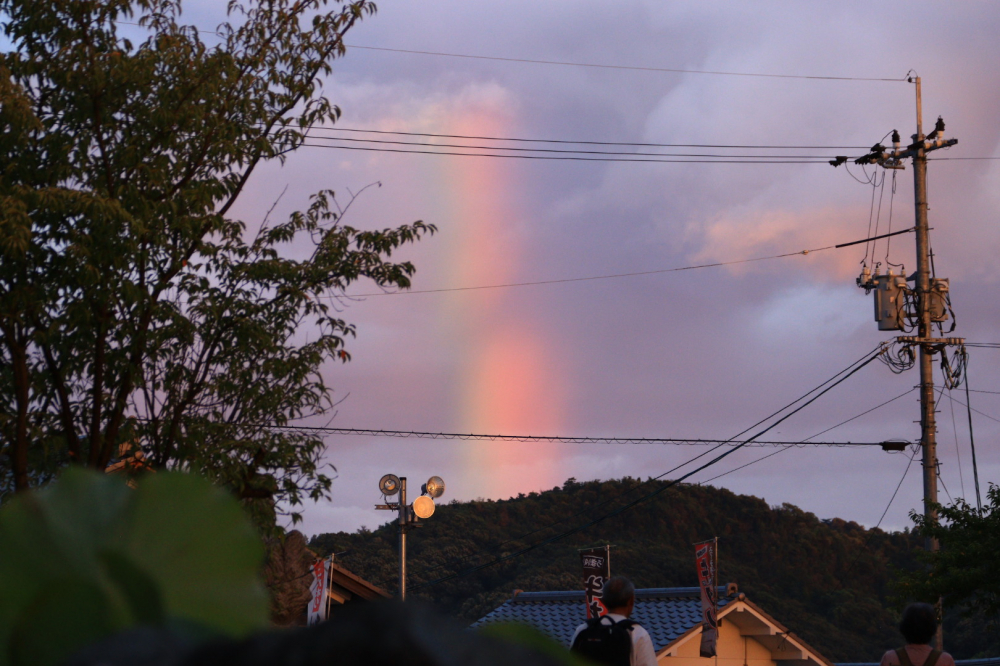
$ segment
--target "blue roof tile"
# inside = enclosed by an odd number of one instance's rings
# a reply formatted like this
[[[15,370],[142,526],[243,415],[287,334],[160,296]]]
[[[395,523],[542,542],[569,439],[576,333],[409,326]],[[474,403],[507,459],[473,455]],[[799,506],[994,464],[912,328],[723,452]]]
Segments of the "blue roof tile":
[[[531,625],[568,647],[577,626],[587,618],[583,591],[561,591],[557,592],[523,592],[512,598],[472,625],[476,627],[503,622],[517,622]],[[632,617],[648,631],[654,644],[654,649],[658,651],[701,621],[701,607],[698,587],[682,588],[651,588],[636,590],[636,600]],[[720,608],[729,600],[720,599]],[[720,598],[725,594],[725,589],[720,587]]]

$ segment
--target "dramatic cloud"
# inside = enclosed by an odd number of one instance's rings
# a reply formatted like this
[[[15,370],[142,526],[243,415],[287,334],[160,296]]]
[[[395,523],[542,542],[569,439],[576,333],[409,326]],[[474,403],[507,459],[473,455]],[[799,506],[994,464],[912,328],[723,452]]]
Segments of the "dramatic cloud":
[[[875,329],[870,298],[853,285],[867,248],[861,246],[781,259],[675,273],[504,289],[367,297],[349,306],[344,316],[359,325],[351,365],[328,370],[343,402],[332,424],[347,427],[528,434],[729,438],[831,376],[890,336]],[[311,148],[292,156],[284,168],[262,172],[240,214],[257,221],[287,186],[278,211],[302,209],[310,192],[331,187],[344,197],[379,180],[355,201],[348,216],[355,226],[383,227],[421,219],[438,225],[440,234],[405,252],[418,266],[415,290],[462,287],[647,271],[793,252],[863,238],[872,230],[902,229],[913,225],[912,173],[901,171],[874,194],[860,167],[796,164],[771,165],[591,163],[420,155]],[[941,4],[921,2],[807,4],[698,2],[441,2],[381,2],[379,14],[349,36],[354,45],[557,61],[758,73],[902,78],[911,67],[923,77],[925,127],[942,114],[960,145],[933,157],[1000,157],[998,10],[988,3]],[[896,127],[905,138],[914,132],[913,86],[908,83],[737,77],[555,66],[350,49],[324,86],[344,111],[343,127],[482,136],[688,144],[870,146]],[[307,509],[305,528],[309,533],[376,525],[389,517],[369,508],[378,500],[376,482],[387,471],[419,480],[439,473],[449,484],[445,498],[506,497],[579,479],[659,475],[702,449],[655,446],[564,445],[329,437],[328,460],[339,469],[332,504]],[[960,334],[977,341],[997,341],[1000,162],[940,161],[930,164],[930,212],[937,274],[951,278]],[[908,457],[871,450],[798,448],[711,482],[778,503],[791,501],[823,517],[839,516],[875,525],[907,466]],[[875,363],[767,436],[780,441],[808,437],[903,393],[918,381],[916,370],[897,376]],[[916,393],[820,436],[820,440],[918,439]],[[939,406],[942,478],[952,496],[972,496],[965,408],[956,404],[956,426],[946,394]],[[1000,478],[999,422],[975,413],[981,480]],[[883,524],[901,528],[922,497],[918,457]],[[972,388],[999,391],[1000,351],[975,348],[970,373]],[[915,267],[912,234],[876,245],[873,260]],[[774,450],[744,450],[690,480],[704,482]],[[1000,419],[1000,395],[975,393],[974,407]],[[861,155],[863,147],[801,150],[806,155]],[[190,21],[210,20],[206,2]]]

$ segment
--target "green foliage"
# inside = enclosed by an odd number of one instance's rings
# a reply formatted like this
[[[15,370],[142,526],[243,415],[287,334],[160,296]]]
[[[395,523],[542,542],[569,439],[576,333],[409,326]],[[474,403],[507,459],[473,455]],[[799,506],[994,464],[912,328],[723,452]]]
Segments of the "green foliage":
[[[554,662],[568,666],[586,666],[591,663],[567,651],[565,647],[533,627],[527,625],[514,623],[495,623],[481,628],[478,632],[483,635],[527,648],[533,652],[550,657]]]
[[[1000,614],[1000,487],[991,484],[987,494],[987,502],[981,512],[960,499],[948,506],[938,506],[939,520],[937,524],[929,523],[924,515],[914,512],[910,514],[920,535],[938,540],[942,546],[938,552],[920,552],[920,559],[926,566],[902,572],[896,588],[900,598],[932,602],[942,597],[946,606],[963,609],[969,615],[981,614],[996,620]]]
[[[267,598],[258,574],[263,554],[259,538],[236,501],[230,495],[199,477],[168,472],[144,477],[133,491],[119,478],[72,468],[48,488],[19,495],[0,511],[0,666],[58,664],[77,648],[135,624],[173,625],[215,635],[241,636],[267,625]]]
[[[692,542],[719,536],[721,581],[735,581],[748,596],[833,661],[876,661],[886,649],[898,646],[897,610],[889,601],[894,568],[913,569],[919,540],[912,532],[888,533],[838,519],[822,520],[789,504],[772,508],[759,499],[705,486],[680,485],[631,510],[560,541],[480,571],[428,587],[422,585],[540,541],[611,510],[662,482],[628,479],[582,483],[570,479],[562,488],[503,501],[479,501],[445,504],[408,540],[410,595],[430,599],[446,611],[472,622],[510,598],[512,590],[574,590],[582,587],[578,548],[610,542],[612,571],[629,575],[639,587],[696,586]],[[338,557],[349,569],[389,589],[396,588],[396,525],[388,524],[370,532],[324,534],[313,537],[310,546],[320,552],[349,552]],[[960,646],[967,642],[956,633],[953,645]]]
[[[350,360],[346,346],[356,329],[340,316],[346,287],[365,277],[382,287],[407,288],[415,269],[411,263],[390,261],[394,251],[436,230],[425,223],[365,231],[343,224],[349,202],[339,202],[331,191],[319,192],[307,209],[281,221],[237,219],[229,215],[259,164],[282,161],[304,143],[309,127],[338,120],[339,110],[320,91],[321,78],[344,51],[343,35],[376,8],[370,1],[292,0],[228,2],[228,20],[206,36],[180,22],[181,0],[0,0],[0,20],[10,50],[0,53],[0,373],[0,493],[42,484],[72,462],[101,470],[125,448],[141,448],[154,468],[194,470],[233,490],[265,525],[274,522],[273,510],[326,496],[331,480],[318,464],[324,442],[315,435],[261,428],[331,408],[331,393],[320,372],[325,364]],[[146,35],[135,43],[118,33],[125,21],[127,31]]]

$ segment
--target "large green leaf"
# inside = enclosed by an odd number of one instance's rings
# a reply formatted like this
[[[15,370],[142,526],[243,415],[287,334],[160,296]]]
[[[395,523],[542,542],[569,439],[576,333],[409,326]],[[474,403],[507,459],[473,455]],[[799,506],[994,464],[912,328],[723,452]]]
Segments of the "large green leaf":
[[[266,625],[266,595],[258,577],[263,547],[235,499],[200,477],[171,473],[147,476],[133,492],[121,479],[71,468],[51,488],[19,496],[0,511],[0,666],[57,664],[74,650],[114,632],[137,624],[192,623],[215,634],[237,636]]]

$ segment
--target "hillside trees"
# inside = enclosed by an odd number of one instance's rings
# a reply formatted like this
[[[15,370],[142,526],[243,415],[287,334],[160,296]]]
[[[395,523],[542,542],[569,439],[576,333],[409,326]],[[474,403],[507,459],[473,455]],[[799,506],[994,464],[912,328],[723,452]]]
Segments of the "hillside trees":
[[[427,599],[468,622],[480,618],[505,601],[515,589],[536,591],[582,589],[579,549],[610,542],[612,572],[628,575],[638,587],[696,586],[697,582],[692,543],[718,535],[720,581],[738,583],[741,591],[833,661],[872,661],[898,642],[897,618],[888,601],[893,568],[912,569],[919,542],[914,533],[888,533],[838,519],[823,520],[792,505],[769,506],[764,500],[706,486],[680,484],[623,513],[552,543],[546,540],[663,486],[664,481],[625,479],[579,483],[569,479],[562,487],[517,498],[445,504],[407,541],[409,594]],[[391,591],[396,588],[398,560],[396,525],[390,522],[373,531],[315,535],[309,545],[319,553],[338,553],[338,561],[357,574]],[[534,544],[541,546],[495,565],[475,568]]]
[[[368,232],[345,225],[333,192],[318,192],[305,210],[278,222],[236,219],[231,211],[262,164],[281,162],[304,143],[310,127],[336,121],[340,110],[321,93],[320,80],[344,52],[343,34],[376,10],[372,2],[319,0],[229,1],[227,20],[207,34],[181,24],[180,0],[0,0],[0,19],[9,48],[0,59],[0,490],[23,490],[44,482],[70,463],[102,469],[124,449],[141,447],[152,467],[196,470],[236,492],[267,522],[271,508],[323,496],[332,482],[318,464],[323,442],[313,435],[264,427],[330,408],[331,393],[320,372],[326,362],[350,360],[345,345],[356,329],[339,315],[345,288],[363,277],[385,287],[409,287],[414,265],[390,260],[394,250],[435,230],[422,222]],[[121,33],[143,35],[134,42]]]

